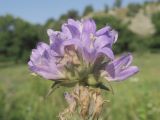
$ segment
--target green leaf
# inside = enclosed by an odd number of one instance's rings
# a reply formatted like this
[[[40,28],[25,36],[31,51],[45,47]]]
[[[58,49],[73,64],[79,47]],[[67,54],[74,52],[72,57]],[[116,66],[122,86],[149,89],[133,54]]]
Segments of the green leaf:
[[[111,91],[109,87],[104,85],[103,83],[100,83],[96,86],[99,87],[99,88],[107,91]]]
[[[58,87],[59,89],[60,84],[59,83],[61,82],[57,81],[59,82],[54,82],[50,88],[45,98],[49,97]]]

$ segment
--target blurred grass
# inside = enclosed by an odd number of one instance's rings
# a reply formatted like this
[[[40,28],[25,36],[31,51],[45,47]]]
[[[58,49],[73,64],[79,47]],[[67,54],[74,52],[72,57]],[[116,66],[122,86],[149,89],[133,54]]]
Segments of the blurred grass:
[[[64,101],[63,94],[64,91],[63,88],[57,89],[48,99],[44,99],[44,97],[48,91],[49,88],[52,83],[49,81],[43,80],[42,78],[31,76],[29,71],[26,65],[12,65],[11,67],[7,66],[7,67],[4,66],[0,68],[0,120],[57,120],[57,116],[59,111],[63,110],[66,105]],[[160,79],[159,81],[160,75],[160,63],[159,65],[160,58],[160,54],[146,54],[142,55],[134,55],[134,64],[140,68],[140,73],[126,81],[118,83],[112,83],[114,91],[114,96],[110,93],[105,92],[105,99],[109,99],[111,101],[105,105],[105,109],[103,115],[105,120],[159,120],[160,116]]]

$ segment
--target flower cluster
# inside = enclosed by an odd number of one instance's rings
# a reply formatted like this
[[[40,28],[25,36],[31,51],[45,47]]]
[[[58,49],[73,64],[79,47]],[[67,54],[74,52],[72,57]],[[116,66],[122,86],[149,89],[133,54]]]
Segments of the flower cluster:
[[[118,37],[118,33],[109,26],[105,26],[105,27],[101,29],[96,31],[96,26],[95,22],[91,19],[82,20],[80,21],[76,21],[70,18],[67,22],[62,25],[62,31],[55,31],[50,29],[47,31],[50,41],[49,45],[42,42],[38,43],[37,48],[32,50],[32,55],[31,53],[30,61],[28,62],[30,70],[46,79],[60,82],[65,83],[69,83],[73,82],[81,84],[90,85],[95,85],[102,81],[100,80],[103,78],[109,81],[119,81],[124,80],[138,72],[138,68],[135,66],[131,66],[132,60],[132,56],[130,53],[122,55],[120,58],[116,59],[114,58],[114,54],[112,50],[112,45],[116,42]]]
[[[42,42],[38,43],[37,48],[32,50],[32,54],[28,63],[30,70],[46,79],[50,80],[55,81],[52,88],[56,88],[55,85],[68,86],[75,86],[75,88],[72,92],[64,94],[66,100],[69,106],[62,112],[59,115],[60,120],[63,120],[67,118],[68,113],[71,114],[75,112],[78,106],[80,109],[79,115],[85,120],[90,118],[95,119],[99,118],[103,107],[104,101],[99,88],[109,90],[104,84],[104,81],[120,81],[124,80],[138,72],[138,68],[135,66],[131,66],[132,60],[132,55],[129,53],[123,55],[119,58],[115,60],[112,48],[113,44],[117,41],[118,37],[118,33],[109,26],[105,26],[105,27],[101,29],[96,31],[96,26],[95,22],[91,19],[76,21],[70,18],[67,22],[62,25],[62,31],[56,31],[49,29],[47,32],[49,37],[50,43],[48,44]],[[51,89],[52,93],[53,89]]]

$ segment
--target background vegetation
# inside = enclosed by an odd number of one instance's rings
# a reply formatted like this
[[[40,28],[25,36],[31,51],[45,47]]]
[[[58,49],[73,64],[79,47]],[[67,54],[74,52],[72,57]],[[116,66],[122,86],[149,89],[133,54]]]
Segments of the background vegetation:
[[[125,51],[138,52],[154,51],[158,52],[160,47],[160,9],[159,11],[160,4],[152,3],[146,3],[142,5],[138,4],[129,4],[127,8],[118,8],[121,6],[121,2],[118,0],[114,7],[109,9],[108,6],[104,6],[104,11],[97,12],[96,10],[94,13],[94,9],[91,5],[87,6],[86,7],[81,17],[76,10],[70,10],[65,14],[61,15],[58,20],[52,19],[48,19],[44,25],[36,24],[32,24],[20,18],[16,18],[11,15],[0,16],[0,61],[7,61],[22,62],[26,62],[29,58],[31,49],[35,47],[38,41],[43,41],[48,42],[48,38],[45,31],[49,28],[56,30],[60,30],[61,24],[65,22],[68,18],[72,18],[76,19],[92,17],[96,21],[98,29],[108,24],[119,32],[119,38],[118,42],[114,48],[116,53],[121,53]],[[142,12],[145,17],[150,20],[154,30],[153,34],[138,35],[134,29],[129,29],[133,22],[133,27],[136,26],[133,20],[136,19],[136,15]],[[149,13],[153,7],[157,7],[157,9],[151,13]],[[136,24],[141,24],[142,19],[140,17],[141,21]],[[143,27],[147,26],[148,24],[147,22]],[[150,29],[147,30],[150,31]]]
[[[82,15],[79,15],[78,11],[74,10],[70,10],[65,14],[61,15],[58,20],[51,18],[47,20],[45,24],[33,24],[20,18],[17,18],[11,15],[0,16],[0,120],[54,120],[59,119],[55,116],[66,106],[63,96],[64,88],[58,89],[52,96],[45,100],[44,97],[48,91],[49,86],[51,85],[51,81],[46,81],[41,78],[31,76],[26,64],[29,59],[31,51],[36,45],[38,41],[43,41],[48,42],[48,38],[45,31],[49,28],[56,30],[61,30],[60,26],[69,18],[79,19],[91,17],[96,21],[98,29],[106,25],[110,25],[119,32],[119,39],[114,47],[114,51],[118,54],[129,51],[134,53],[135,63],[140,69],[140,73],[127,81],[119,84],[115,83],[112,84],[114,89],[115,94],[105,93],[103,94],[111,101],[106,105],[106,109],[103,120],[159,120],[160,110],[160,100],[159,102],[160,94],[159,95],[160,86],[159,77],[160,67],[159,63],[160,59],[160,5],[159,1],[147,2],[143,4],[130,4],[124,8],[121,5],[122,0],[117,0],[112,8],[105,4],[103,11],[94,11],[94,7],[87,5]]]

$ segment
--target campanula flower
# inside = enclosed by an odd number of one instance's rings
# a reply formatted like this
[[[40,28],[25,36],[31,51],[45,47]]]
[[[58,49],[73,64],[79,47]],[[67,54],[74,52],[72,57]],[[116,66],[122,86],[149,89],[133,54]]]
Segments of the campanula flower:
[[[105,26],[105,27],[99,30],[96,29],[96,25],[93,19],[89,19],[78,21],[72,20],[74,19],[70,19],[62,25],[62,31],[55,31],[51,29],[46,30],[49,37],[49,45],[42,42],[37,45],[37,48],[32,50],[32,52],[29,63],[29,67],[31,71],[41,76],[46,79],[57,81],[65,81],[69,82],[74,81],[88,85],[94,85],[99,84],[101,77],[102,72],[106,74],[105,78],[109,81],[116,81],[126,79],[131,76],[138,72],[138,68],[134,66],[130,66],[131,62],[132,62],[132,58],[131,54],[125,55],[118,59],[114,59],[114,54],[112,50],[113,44],[117,41],[118,37],[118,33],[109,26]]]
[[[41,42],[37,44],[37,48],[33,49],[28,64],[31,71],[39,75],[45,79],[54,81],[49,92],[47,96],[51,94],[54,90],[60,86],[75,86],[75,90],[69,93],[67,91],[64,95],[69,107],[59,114],[60,120],[67,119],[68,115],[71,115],[77,111],[79,111],[78,115],[79,115],[84,119],[97,119],[100,117],[103,106],[106,102],[103,98],[101,93],[101,89],[110,90],[105,83],[108,81],[120,81],[125,80],[135,74],[139,71],[138,67],[131,65],[133,57],[130,53],[122,55],[119,59],[115,59],[112,49],[113,44],[117,41],[118,37],[118,33],[109,26],[105,26],[105,27],[97,31],[95,22],[91,19],[87,19],[78,21],[70,19],[62,25],[61,31],[55,31],[51,29],[48,29],[47,32],[49,39],[49,44]]]
[[[111,27],[107,26],[97,31],[96,30],[96,26],[95,22],[91,19],[84,20],[80,21],[76,21],[72,19],[69,19],[67,23],[63,24],[62,29],[62,31],[66,32],[68,36],[69,39],[72,39],[72,41],[80,54],[82,55],[83,59],[87,64],[92,63],[90,64],[94,64],[94,63],[98,57],[103,56],[101,55],[105,56],[110,59],[114,59],[114,55],[112,51],[112,45],[117,41],[118,33],[114,30],[111,29]]]

